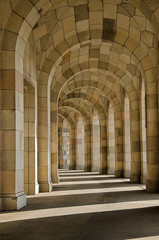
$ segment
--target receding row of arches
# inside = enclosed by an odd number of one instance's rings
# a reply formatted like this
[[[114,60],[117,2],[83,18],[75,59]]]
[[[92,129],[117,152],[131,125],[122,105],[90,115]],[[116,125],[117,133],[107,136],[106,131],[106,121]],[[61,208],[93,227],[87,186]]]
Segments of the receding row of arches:
[[[74,106],[71,101],[69,105],[64,105],[59,107],[58,116],[58,169],[73,169],[89,171],[96,171],[102,173],[104,172],[108,174],[116,174],[117,168],[117,145],[115,118],[115,112],[112,104],[109,103],[107,111],[107,118],[105,131],[106,137],[105,139],[106,145],[105,153],[107,157],[104,164],[105,169],[103,169],[102,154],[102,140],[103,128],[101,127],[98,113],[89,106],[89,110],[90,116],[86,116],[79,111],[79,105],[75,104]],[[35,100],[35,87],[25,80],[24,85],[24,185],[26,194],[34,194],[39,191],[38,178],[38,170],[37,153],[36,155],[37,147],[36,143],[37,139],[36,118],[37,118],[36,113],[37,104]],[[130,104],[128,96],[126,94],[123,104],[123,149],[122,151],[123,173],[122,177],[130,178],[131,174],[131,136],[131,119]],[[140,152],[141,156],[141,182],[145,184],[147,177],[147,167],[146,144],[146,114],[145,110],[146,99],[144,82],[142,82],[140,95],[141,97],[140,102],[140,128],[141,148]],[[91,121],[90,130],[88,135],[87,121]],[[69,115],[70,108],[74,109],[74,114]],[[88,153],[90,158],[90,162],[88,166]],[[90,143],[87,138],[90,134]],[[85,102],[83,106],[87,106]],[[59,181],[55,178],[55,182]],[[78,109],[74,108],[78,106]]]
[[[92,0],[8,0],[0,2],[2,14],[0,20],[1,33],[0,44],[0,100],[0,145],[1,149],[0,170],[0,209],[18,209],[26,205],[26,194],[33,194],[52,191],[53,184],[59,182],[58,168],[81,169],[85,171],[97,171],[101,174],[113,174],[117,177],[129,177],[131,182],[146,182],[146,191],[155,192],[159,191],[159,168],[158,157],[159,147],[158,140],[159,136],[158,125],[159,114],[158,107],[158,56],[159,22],[158,16],[159,6],[157,1],[137,0],[102,0],[98,1]]]
[[[59,122],[58,133],[59,139],[58,143],[59,153],[59,161],[58,165],[59,169],[70,169],[73,164],[69,161],[75,161],[74,165],[74,169],[79,170],[79,169],[83,170],[86,168],[85,163],[85,145],[87,142],[85,144],[85,123],[82,116],[77,117],[74,143],[75,151],[72,153],[75,153],[75,157],[71,157],[72,151],[70,151],[71,141],[71,124],[67,118],[63,116],[59,115],[58,124]],[[130,127],[130,105],[128,96],[126,94],[124,102],[123,123],[124,127],[123,146],[123,177],[130,178],[131,172],[131,140],[130,136],[131,132]],[[110,103],[108,108],[107,131],[107,156],[105,170],[106,174],[114,174],[115,172],[116,155],[115,132],[115,119],[114,110],[112,104]],[[98,114],[94,111],[92,118],[91,141],[91,171],[100,171],[100,143],[101,139],[100,134],[100,124]],[[142,83],[141,90],[141,122],[140,129],[142,142],[141,149],[141,173],[141,182],[144,183],[146,182],[147,174],[146,139],[146,126],[145,103],[146,98],[145,93],[144,83]]]

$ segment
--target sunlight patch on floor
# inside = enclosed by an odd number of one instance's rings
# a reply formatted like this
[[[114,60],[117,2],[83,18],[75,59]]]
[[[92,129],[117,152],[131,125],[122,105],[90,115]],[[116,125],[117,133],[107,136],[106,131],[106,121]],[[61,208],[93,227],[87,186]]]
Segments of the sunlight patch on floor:
[[[159,200],[151,200],[147,201],[136,201],[115,203],[97,204],[80,206],[66,207],[56,208],[42,209],[29,211],[15,212],[4,213],[0,214],[0,223],[25,220],[36,219],[52,217],[56,217],[72,215],[83,214],[99,213],[103,212],[117,211],[126,210],[141,209],[151,207],[157,207],[159,204]]]
[[[124,240],[159,240],[159,235],[155,235],[157,236],[153,236],[140,238],[126,239]]]
[[[40,193],[35,196],[36,195],[31,195],[27,196],[27,198],[44,197],[49,196],[53,197],[54,196],[66,196],[86,194],[90,194],[105,193],[113,193],[120,192],[137,191],[142,191],[144,190],[143,187],[139,186],[128,186],[130,187],[125,187],[119,188],[121,187],[111,188],[105,188],[91,189],[87,189],[71,190],[66,190],[54,191],[51,193]]]
[[[60,175],[59,178],[62,179],[66,180],[69,179],[83,179],[81,178],[86,179],[93,179],[93,181],[97,178],[103,180],[101,179],[106,180],[108,180],[110,178],[114,179],[113,176],[108,176],[110,177],[106,176],[108,177],[100,175],[92,175],[94,176],[88,175],[84,176],[83,174],[83,176],[79,175],[75,176],[77,175],[68,175],[70,176],[66,175],[67,176]]]
[[[74,181],[74,182],[70,180],[71,181],[67,180],[66,182],[61,182],[57,184],[53,184],[54,186],[67,185],[69,186],[69,184],[71,185],[88,184],[90,185],[95,184],[110,183],[114,184],[115,183],[119,183],[130,182],[130,180],[124,180],[124,181],[121,179],[108,179],[102,180],[101,178],[101,180],[85,181],[80,181],[82,180],[78,181]]]
[[[97,176],[103,176],[112,177],[115,175],[99,175],[99,173],[97,172],[90,172],[76,171],[71,171],[73,172],[67,171],[59,171],[59,174],[63,176],[69,176],[67,175],[72,176],[76,176],[80,175],[87,176],[94,176],[92,177]]]

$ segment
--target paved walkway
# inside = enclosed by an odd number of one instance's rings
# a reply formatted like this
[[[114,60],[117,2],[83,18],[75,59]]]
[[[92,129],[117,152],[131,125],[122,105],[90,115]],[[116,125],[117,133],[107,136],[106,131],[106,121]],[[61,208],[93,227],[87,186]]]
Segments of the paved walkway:
[[[35,196],[27,196],[28,205],[20,211],[10,212],[0,212],[0,239],[7,240],[92,240],[159,240],[159,194],[148,194],[145,190],[144,185],[138,184],[132,184],[126,179],[117,179],[112,176],[100,175],[94,172],[88,173],[81,171],[72,171],[60,170],[60,183],[54,185],[54,191],[51,193],[41,193]]]

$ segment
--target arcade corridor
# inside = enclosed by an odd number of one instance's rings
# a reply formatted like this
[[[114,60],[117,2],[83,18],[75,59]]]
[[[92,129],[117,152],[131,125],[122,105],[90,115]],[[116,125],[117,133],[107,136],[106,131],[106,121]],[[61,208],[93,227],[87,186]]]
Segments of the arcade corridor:
[[[159,0],[0,0],[0,240],[138,240],[159,240]]]

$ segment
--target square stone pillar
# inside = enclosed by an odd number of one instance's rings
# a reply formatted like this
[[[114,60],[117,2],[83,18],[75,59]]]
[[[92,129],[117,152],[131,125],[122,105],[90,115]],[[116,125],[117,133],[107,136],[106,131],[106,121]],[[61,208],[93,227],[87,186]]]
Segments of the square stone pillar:
[[[123,155],[123,127],[122,112],[116,112],[115,115],[115,177],[119,177],[119,178],[123,177],[124,170]]]
[[[140,103],[137,101],[130,101],[130,130],[131,148],[131,172],[130,181],[133,183],[140,183],[141,181],[141,158],[140,133],[140,114],[139,109]]]
[[[69,143],[70,147],[70,168],[68,169],[72,170],[75,170],[76,168],[76,149],[77,145],[76,138],[76,132],[77,130],[75,126],[71,126],[70,132],[69,135],[70,145]]]
[[[23,100],[23,76],[18,71],[11,69],[2,69],[1,72],[1,194],[2,210],[16,210],[21,208],[26,205],[26,196],[24,192],[24,123]]]
[[[39,191],[39,186],[37,180],[37,130],[36,132],[37,124],[37,108],[35,98],[35,88],[25,81],[24,94],[24,181],[25,193],[29,195],[37,194]]]
[[[85,157],[84,154],[85,154],[84,151],[84,123],[85,121],[80,117],[82,116],[80,116],[77,121],[76,134],[76,170],[84,170]]]
[[[100,168],[99,173],[102,174],[106,174],[107,172],[107,127],[105,121],[104,121],[103,125],[100,126]]]
[[[149,69],[151,70],[146,71],[147,83],[147,88],[146,86],[147,92],[146,91],[147,97],[147,104],[146,102],[147,110],[146,108],[147,114],[146,113],[147,118],[146,120],[147,124],[146,134],[147,138],[147,173],[146,190],[149,192],[159,192],[159,141],[158,112],[158,83],[156,78],[156,74],[155,74],[153,69]]]
[[[58,145],[57,147],[58,139],[58,127],[57,122],[58,118],[57,111],[57,102],[55,101],[56,97],[56,96],[52,91],[51,93],[50,105],[51,115],[51,124],[50,131],[51,137],[50,135],[51,141],[51,175],[52,181],[53,183],[57,183],[59,182],[58,171]]]
[[[57,122],[51,122],[51,173],[52,181],[53,183],[57,183],[59,182],[58,171],[58,151],[57,147],[58,147],[57,145],[58,137]],[[57,116],[57,113],[56,114]]]
[[[58,168],[61,169],[63,168],[63,163],[62,152],[63,140],[62,133],[63,119],[62,117],[58,116]]]
[[[92,147],[91,140],[91,123],[89,122],[88,121],[84,127],[84,136],[85,142],[84,140],[85,144],[85,164],[84,171],[88,171],[87,172],[91,171],[91,145]]]
[[[38,89],[38,173],[39,191],[42,192],[49,192],[52,190],[51,173],[51,164],[49,143],[50,125],[48,109],[48,97],[47,84],[43,83],[45,84],[39,84]]]
[[[0,105],[0,155],[1,153],[1,149],[2,151],[1,146],[1,142],[2,144],[1,139],[1,103]],[[0,212],[2,209],[2,204],[1,191],[1,186],[2,188],[1,184],[1,180],[0,183]],[[0,180],[1,178],[1,157],[0,159]],[[0,89],[0,100],[1,98],[1,87]],[[1,83],[1,73],[0,75],[0,85]]]

